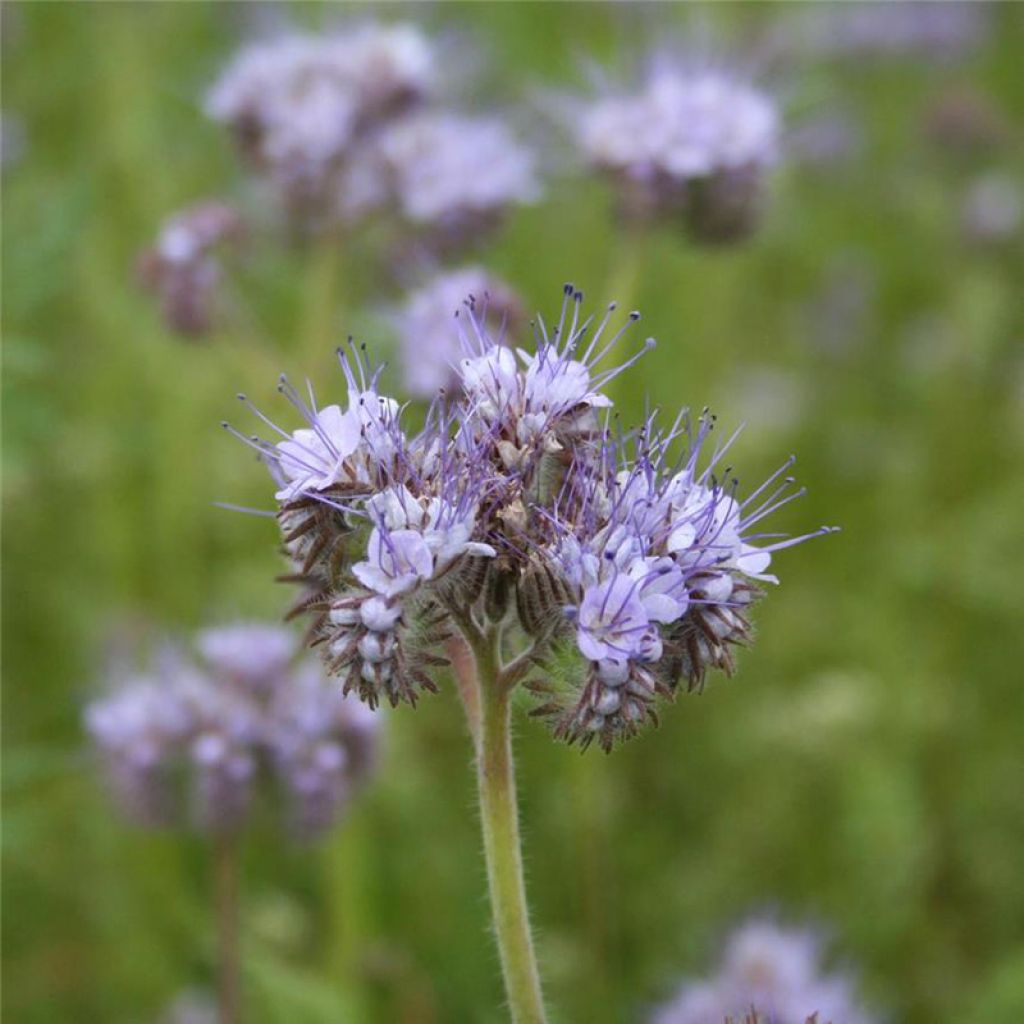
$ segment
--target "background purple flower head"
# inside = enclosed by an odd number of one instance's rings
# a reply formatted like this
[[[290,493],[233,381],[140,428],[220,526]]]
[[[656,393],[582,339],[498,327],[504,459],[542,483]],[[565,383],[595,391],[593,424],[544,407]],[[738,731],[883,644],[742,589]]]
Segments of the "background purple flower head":
[[[858,1001],[853,984],[846,975],[826,970],[823,964],[824,943],[819,935],[809,930],[785,928],[766,920],[754,919],[740,926],[729,938],[716,972],[709,979],[684,981],[677,995],[651,1016],[651,1024],[718,1024],[727,1019],[743,1021],[752,1013],[757,1024],[803,1024],[812,1018],[822,1024],[869,1024],[874,1019]]]
[[[619,211],[626,219],[645,221],[680,214],[687,229],[699,242],[730,242],[748,234],[756,221],[765,174],[779,160],[781,141],[781,112],[776,101],[737,72],[706,62],[686,61],[659,54],[652,59],[640,83],[632,89],[609,91],[590,101],[574,103],[569,126],[586,162],[610,178],[617,192]]]
[[[237,249],[244,233],[244,225],[240,213],[221,201],[209,201],[190,206],[169,217],[162,226],[155,244],[141,253],[138,260],[138,274],[144,286],[158,297],[162,317],[168,330],[188,338],[199,338],[214,327],[223,304],[222,285],[223,271],[220,255],[226,250]]]
[[[293,34],[246,46],[228,66],[206,96],[206,112],[210,117],[230,127],[243,157],[278,190],[286,205],[295,215],[322,217],[338,211],[335,194],[348,180],[352,166],[363,159],[365,148],[383,124],[429,98],[436,88],[437,70],[431,43],[412,25],[365,22],[325,35]]]
[[[128,815],[147,825],[194,826],[207,833],[236,832],[249,822],[258,796],[271,796],[265,785],[276,782],[287,827],[296,838],[314,838],[337,821],[355,787],[366,778],[373,759],[378,723],[373,713],[340,694],[312,661],[296,659],[297,645],[290,633],[279,627],[254,622],[203,630],[195,640],[201,662],[179,649],[165,648],[145,673],[116,685],[109,696],[91,702],[85,713],[86,727],[102,759],[115,796]]]

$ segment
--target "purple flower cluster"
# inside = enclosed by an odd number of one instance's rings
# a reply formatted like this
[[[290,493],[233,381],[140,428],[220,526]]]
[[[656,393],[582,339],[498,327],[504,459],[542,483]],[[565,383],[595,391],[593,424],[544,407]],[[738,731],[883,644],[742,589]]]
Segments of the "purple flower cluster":
[[[258,414],[279,436],[272,440],[239,437],[256,447],[278,482],[279,517],[296,579],[308,587],[300,606],[317,614],[313,634],[331,669],[366,700],[415,701],[419,689],[434,690],[433,669],[445,663],[440,647],[456,629],[500,632],[506,651],[518,644],[522,661],[543,670],[527,684],[543,701],[534,713],[551,717],[558,737],[609,748],[653,717],[656,696],[673,696],[681,680],[699,687],[709,669],[733,670],[730,647],[749,638],[747,610],[766,581],[773,552],[803,540],[761,532],[762,520],[800,494],[786,474],[790,462],[744,499],[721,462],[736,436],[704,458],[715,420],[705,413],[694,426],[684,414],[664,430],[653,416],[638,430],[615,434],[602,412],[612,404],[602,388],[654,344],[650,339],[621,365],[606,368],[607,358],[639,314],[612,332],[613,304],[600,319],[582,317],[580,293],[566,285],[561,314],[553,331],[538,319],[534,351],[513,348],[489,332],[486,316],[470,301],[454,319],[463,358],[455,363],[457,394],[436,399],[420,432],[407,434],[398,404],[377,392],[378,378],[354,349],[339,352],[349,391],[347,407],[317,405],[311,388],[306,399],[285,381],[281,387],[308,423],[289,435]],[[561,675],[553,665],[573,650],[574,669]]]
[[[379,183],[377,197],[365,196],[364,203],[368,206],[396,203],[407,223],[430,231],[436,244],[446,249],[460,246],[495,227],[511,205],[533,203],[540,193],[533,154],[520,143],[501,117],[471,116],[445,111],[425,111],[397,121],[381,133],[374,151],[368,155],[367,176]]]
[[[443,62],[431,41],[412,25],[368,22],[325,36],[293,35],[247,47],[232,62],[209,93],[205,107],[210,117],[229,126],[246,161],[276,189],[293,219],[308,225],[354,222],[370,214],[394,214],[416,229],[429,232],[436,244],[459,244],[497,222],[509,205],[533,201],[539,192],[532,155],[498,117],[464,115],[436,107]]]
[[[188,820],[206,832],[231,832],[243,827],[250,816],[261,776],[270,774],[281,788],[290,830],[300,838],[314,838],[337,820],[356,784],[366,778],[373,755],[377,722],[372,713],[353,700],[346,700],[312,662],[295,663],[296,643],[288,630],[259,624],[240,624],[202,631],[196,639],[197,659],[175,650],[164,650],[148,673],[128,679],[112,693],[88,706],[85,725],[105,762],[112,787],[125,812],[146,825],[176,825]]]
[[[782,928],[771,921],[753,920],[744,924],[729,938],[717,973],[709,980],[685,982],[676,997],[652,1016],[651,1024],[722,1024],[726,1019],[757,1024],[869,1024],[873,1018],[859,1005],[851,981],[842,974],[824,972],[822,965],[822,941],[813,931]]]
[[[205,102],[208,116],[230,127],[244,158],[276,187],[293,213],[320,212],[334,204],[336,191],[347,178],[350,166],[383,123],[428,99],[436,88],[436,57],[428,40],[413,25],[365,23],[325,36],[298,34],[248,46],[239,53],[211,89]]]
[[[640,88],[629,93],[604,95],[576,110],[572,125],[576,141],[589,163],[609,176],[617,188],[622,215],[635,220],[681,214],[689,231],[700,241],[730,241],[748,234],[754,225],[764,174],[778,161],[781,130],[779,108],[771,97],[736,75],[712,66],[687,66],[661,59],[653,62]]]

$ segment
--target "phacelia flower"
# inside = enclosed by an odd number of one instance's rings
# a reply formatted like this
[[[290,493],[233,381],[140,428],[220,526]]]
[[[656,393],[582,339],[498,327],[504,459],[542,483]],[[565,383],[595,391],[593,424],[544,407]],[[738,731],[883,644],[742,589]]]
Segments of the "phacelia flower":
[[[327,681],[314,662],[297,660],[293,635],[280,627],[244,623],[203,631],[196,640],[197,659],[172,649],[162,653],[149,672],[117,686],[109,696],[91,703],[86,712],[86,726],[103,759],[116,797],[128,815],[149,826],[192,824],[207,833],[235,832],[247,824],[263,777],[276,777],[290,830],[299,838],[313,838],[337,821],[357,783],[364,779],[372,760],[378,721],[368,709],[345,697]]]
[[[406,221],[429,237],[434,246],[443,250],[462,246],[469,240],[478,241],[481,235],[497,226],[510,206],[535,202],[540,192],[533,153],[516,138],[503,119],[491,116],[469,116],[445,111],[425,110],[393,122],[379,137],[373,157],[376,172],[384,184],[379,201],[395,204]]]
[[[664,430],[653,416],[637,431],[612,432],[604,386],[650,348],[650,338],[617,367],[606,362],[638,315],[613,331],[614,304],[599,318],[581,318],[582,294],[566,285],[560,317],[551,329],[538,317],[532,350],[511,348],[471,299],[453,320],[462,357],[452,365],[459,380],[450,400],[435,399],[421,431],[408,433],[398,404],[376,393],[379,377],[354,347],[339,353],[349,392],[348,406],[317,406],[311,389],[307,400],[288,384],[282,388],[307,423],[290,434],[256,413],[275,433],[274,439],[240,438],[255,447],[278,483],[278,514],[294,579],[307,587],[296,609],[314,614],[310,638],[344,686],[367,701],[414,702],[447,659],[443,647],[457,632],[500,631],[509,652],[519,645],[518,669],[541,702],[534,713],[551,719],[557,737],[608,748],[656,716],[656,701],[702,685],[709,670],[733,670],[732,647],[750,639],[749,605],[776,577],[769,572],[774,553],[806,538],[762,533],[761,521],[799,495],[784,467],[746,496],[721,463],[734,438],[707,454],[714,418],[704,413],[694,425],[684,414]],[[363,417],[359,431],[345,425],[350,417]]]
[[[522,325],[523,315],[520,301],[510,287],[482,268],[471,266],[441,273],[413,292],[394,318],[401,344],[403,380],[406,390],[415,397],[431,399],[442,389],[453,393],[460,385],[457,364],[463,354],[455,324],[456,313],[468,302],[476,304],[492,332],[514,334]]]
[[[342,814],[353,792],[354,784],[367,778],[374,764],[377,744],[378,720],[372,710],[355,700],[344,696],[336,686],[326,683],[318,666],[307,662],[293,672],[273,695],[267,741],[278,776],[287,794],[286,805],[291,832],[301,837],[313,837],[326,831]]]
[[[322,213],[335,206],[335,194],[366,142],[390,120],[429,98],[436,87],[436,59],[429,41],[413,25],[365,23],[325,36],[294,34],[272,41],[252,44],[240,52],[211,89],[206,100],[206,114],[230,127],[245,159],[276,186],[293,214]]]
[[[218,250],[237,246],[243,233],[242,218],[233,208],[219,201],[209,201],[190,207],[172,216],[163,226],[155,245],[141,254],[138,264],[139,274],[144,285],[158,297],[162,316],[169,331],[189,337],[199,337],[209,331],[217,318],[223,272]]]
[[[630,219],[648,219],[680,214],[696,240],[711,242],[730,241],[748,234],[755,223],[765,174],[779,159],[781,123],[778,105],[769,95],[737,76],[710,66],[684,67],[660,59],[653,64],[639,90],[602,96],[577,111],[571,122],[575,138],[587,162],[610,178],[617,189],[622,214]]]
[[[717,972],[710,980],[690,980],[684,983],[674,999],[654,1013],[650,1024],[721,1024],[724,1020],[747,1021],[753,1024],[869,1024],[873,1019],[858,1002],[851,980],[843,974],[825,972],[822,963],[823,943],[814,931],[783,928],[770,921],[752,920],[741,926],[729,939]]]

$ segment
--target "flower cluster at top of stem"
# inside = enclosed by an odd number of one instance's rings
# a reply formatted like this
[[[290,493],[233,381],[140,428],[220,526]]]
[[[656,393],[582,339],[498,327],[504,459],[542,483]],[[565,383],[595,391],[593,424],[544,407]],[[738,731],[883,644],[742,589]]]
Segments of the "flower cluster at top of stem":
[[[485,305],[469,301],[456,319],[462,349],[456,394],[437,396],[419,433],[407,434],[397,402],[378,393],[379,371],[370,372],[359,349],[338,350],[348,387],[348,404],[319,406],[310,385],[305,397],[282,378],[281,390],[304,416],[307,426],[288,434],[249,406],[278,435],[274,440],[240,437],[256,448],[277,481],[278,516],[295,579],[308,588],[298,607],[316,614],[311,636],[333,672],[372,706],[380,700],[415,702],[420,690],[434,690],[433,669],[445,661],[439,650],[456,626],[469,633],[489,626],[502,632],[503,652],[518,651],[517,667],[543,669],[543,677],[527,681],[559,738],[609,747],[655,717],[656,698],[702,684],[708,669],[733,670],[731,647],[750,638],[746,611],[766,581],[773,552],[805,539],[760,533],[760,522],[798,494],[784,467],[742,500],[722,461],[733,438],[702,460],[715,420],[704,412],[694,424],[684,413],[662,428],[654,414],[636,430],[613,431],[604,412],[612,403],[601,389],[653,345],[651,338],[623,364],[604,369],[608,355],[640,315],[633,313],[612,333],[613,304],[601,318],[581,318],[581,293],[566,285],[560,318],[552,331],[538,318],[534,351],[515,349],[489,331]]]
[[[374,759],[378,727],[376,716],[332,686],[314,660],[296,659],[297,643],[289,630],[275,626],[243,623],[201,631],[196,640],[197,659],[177,649],[166,648],[145,673],[129,678],[86,708],[86,726],[104,761],[115,796],[128,815],[149,826],[183,824],[187,819],[207,833],[235,833],[249,821],[261,780],[273,778],[279,790],[289,832],[301,840],[313,839],[339,820],[356,786],[366,778]]]

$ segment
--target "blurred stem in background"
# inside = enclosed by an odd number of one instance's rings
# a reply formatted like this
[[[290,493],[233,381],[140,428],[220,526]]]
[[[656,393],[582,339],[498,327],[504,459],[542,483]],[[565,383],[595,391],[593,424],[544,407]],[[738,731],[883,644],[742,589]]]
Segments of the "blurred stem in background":
[[[327,964],[330,976],[343,983],[345,995],[351,1002],[354,1020],[371,1019],[369,996],[364,982],[360,951],[364,948],[368,931],[368,921],[372,919],[372,903],[367,892],[372,858],[372,846],[363,817],[358,815],[344,823],[333,840],[325,845],[325,878],[330,919],[327,949]]]
[[[224,835],[217,840],[215,851],[218,994],[218,1024],[239,1024],[241,997],[240,971],[241,967],[239,917],[239,843],[236,835]]]
[[[510,1013],[515,1024],[542,1024],[546,1020],[537,965],[530,932],[523,874],[510,726],[511,694],[519,677],[516,663],[504,669],[501,664],[499,630],[491,626],[484,632],[468,621],[462,625],[475,655],[476,704],[465,698],[467,717],[475,745],[480,810],[494,929],[499,951]],[[455,664],[461,692],[466,692],[467,666]]]

